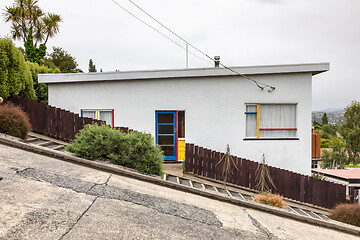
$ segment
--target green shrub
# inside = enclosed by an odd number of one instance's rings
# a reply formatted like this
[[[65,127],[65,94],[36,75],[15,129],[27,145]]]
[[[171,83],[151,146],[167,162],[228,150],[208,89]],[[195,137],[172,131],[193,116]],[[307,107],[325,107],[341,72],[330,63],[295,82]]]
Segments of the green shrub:
[[[15,46],[11,40],[7,38],[0,38],[0,96],[5,99],[12,95],[18,95],[35,100],[36,100],[36,96],[35,91],[33,85],[32,76],[29,68],[20,50],[17,48]]]
[[[356,157],[356,162],[352,162],[344,166],[346,168],[360,168],[360,157],[358,157],[357,159]]]
[[[37,98],[37,101],[40,102],[47,104],[48,102],[48,88],[47,84],[42,83],[38,83],[38,74],[51,74],[60,73],[60,70],[57,68],[50,68],[43,65],[39,66],[37,63],[27,62],[26,63],[27,65],[30,70]]]
[[[313,172],[312,175],[312,177],[317,179],[324,180],[325,180],[324,174]]]
[[[329,148],[330,146],[330,139],[321,138],[321,148]]]
[[[321,162],[322,160],[321,168],[345,168],[343,167],[347,164],[349,164],[349,159],[345,153],[343,152],[329,151],[325,150],[321,152]]]
[[[27,135],[31,130],[31,125],[25,113],[18,107],[11,104],[3,104],[5,105],[0,105],[0,132],[6,134],[24,139],[25,139]]]
[[[153,137],[149,134],[138,132],[133,132],[126,134],[118,130],[112,128],[106,125],[99,126],[95,124],[93,125],[87,125],[78,133],[76,137],[66,148],[66,150],[72,152],[77,156],[89,159],[97,159],[102,158],[110,160],[110,162],[138,170],[139,172],[161,175],[162,173],[162,168],[163,154],[159,146],[155,146]]]
[[[336,131],[335,131],[333,127],[327,124],[323,124],[321,129],[322,129],[324,133],[326,133],[331,136],[333,137],[337,137]]]
[[[111,150],[111,143],[110,139],[114,139],[115,130],[111,129],[109,126],[105,125],[98,126],[96,125],[87,125],[76,135],[76,139],[69,144],[66,148],[66,150],[72,152],[77,156],[92,160],[94,159],[105,158],[110,154]]]
[[[335,209],[331,210],[329,216],[331,219],[349,224],[360,227],[360,204],[355,203],[353,204],[342,204],[338,205]]]

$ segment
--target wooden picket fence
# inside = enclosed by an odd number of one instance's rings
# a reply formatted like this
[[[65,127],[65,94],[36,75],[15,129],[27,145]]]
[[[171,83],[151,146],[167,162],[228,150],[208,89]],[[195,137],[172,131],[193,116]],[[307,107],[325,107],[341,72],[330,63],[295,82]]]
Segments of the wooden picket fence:
[[[279,194],[287,198],[319,206],[330,209],[334,207],[338,204],[346,202],[346,186],[304,175],[282,169],[269,166],[270,174],[276,187],[271,189],[272,193]],[[187,143],[185,157],[185,171],[209,178],[224,181],[222,166],[225,161],[220,161],[225,154]],[[242,158],[232,156],[234,163],[228,173],[226,182],[238,185],[252,189],[255,189],[256,181],[256,173],[259,163]],[[354,193],[350,198],[350,202],[354,202]],[[350,193],[354,192],[354,188],[350,188]]]
[[[77,114],[58,108],[46,104],[40,103],[20,96],[12,95],[7,101],[19,106],[26,113],[28,117],[32,127],[32,131],[40,133],[48,136],[67,141],[74,139],[76,134],[87,124],[95,123],[100,124],[106,123],[99,120],[85,117],[81,117]],[[133,130],[124,127],[116,128],[126,133]]]

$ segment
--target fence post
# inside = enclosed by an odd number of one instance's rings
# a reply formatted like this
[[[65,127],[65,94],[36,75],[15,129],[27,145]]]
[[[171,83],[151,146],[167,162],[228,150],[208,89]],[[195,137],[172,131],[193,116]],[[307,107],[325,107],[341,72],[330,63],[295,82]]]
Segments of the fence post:
[[[304,202],[306,202],[310,203],[312,198],[311,183],[311,179],[313,179],[308,176],[305,176],[304,183]]]
[[[204,151],[203,158],[203,176],[208,177],[209,171],[209,163],[210,165],[208,153],[209,152],[208,149],[204,148],[203,151]]]
[[[189,169],[189,143],[185,143],[185,158],[184,162],[185,166],[185,172],[190,172]]]
[[[355,203],[355,191],[354,187],[349,187],[349,199],[350,203]]]

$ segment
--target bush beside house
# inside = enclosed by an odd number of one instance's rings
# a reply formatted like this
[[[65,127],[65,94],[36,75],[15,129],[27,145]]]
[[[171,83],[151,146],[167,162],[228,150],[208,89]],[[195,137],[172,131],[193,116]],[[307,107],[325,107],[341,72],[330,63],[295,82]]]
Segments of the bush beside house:
[[[31,125],[25,113],[18,107],[11,104],[7,104],[3,105],[0,105],[0,132],[6,134],[24,139],[25,139],[27,135],[31,130]]]
[[[95,124],[93,125],[87,125],[77,134],[75,139],[66,148],[66,150],[73,153],[77,156],[92,160],[95,159],[106,159],[113,163],[132,168],[144,173],[160,175],[163,173],[162,170],[163,153],[159,146],[154,145],[154,140],[151,135],[139,132],[133,132],[126,134],[109,126],[105,125],[99,126]]]

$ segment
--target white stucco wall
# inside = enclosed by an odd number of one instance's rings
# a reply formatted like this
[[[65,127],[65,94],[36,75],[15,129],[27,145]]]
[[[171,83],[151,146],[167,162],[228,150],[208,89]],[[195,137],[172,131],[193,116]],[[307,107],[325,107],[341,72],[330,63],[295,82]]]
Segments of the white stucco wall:
[[[170,79],[150,80],[110,81],[79,83],[55,83],[49,84],[49,104],[79,113],[81,109],[115,109],[115,126],[125,126],[130,128],[155,134],[155,110],[185,110],[185,120],[186,142],[194,143],[201,146],[219,151],[225,151],[226,143],[230,144],[233,154],[256,161],[260,160],[263,153],[267,155],[267,160],[270,165],[310,175],[311,163],[311,89],[312,73],[301,73],[266,74],[250,76],[261,82],[275,86],[276,90],[270,93],[265,90],[261,90],[252,82],[239,77],[227,76],[205,77],[193,77]],[[245,113],[245,103],[297,103],[297,116],[298,140],[266,140],[244,141],[246,118]]]

